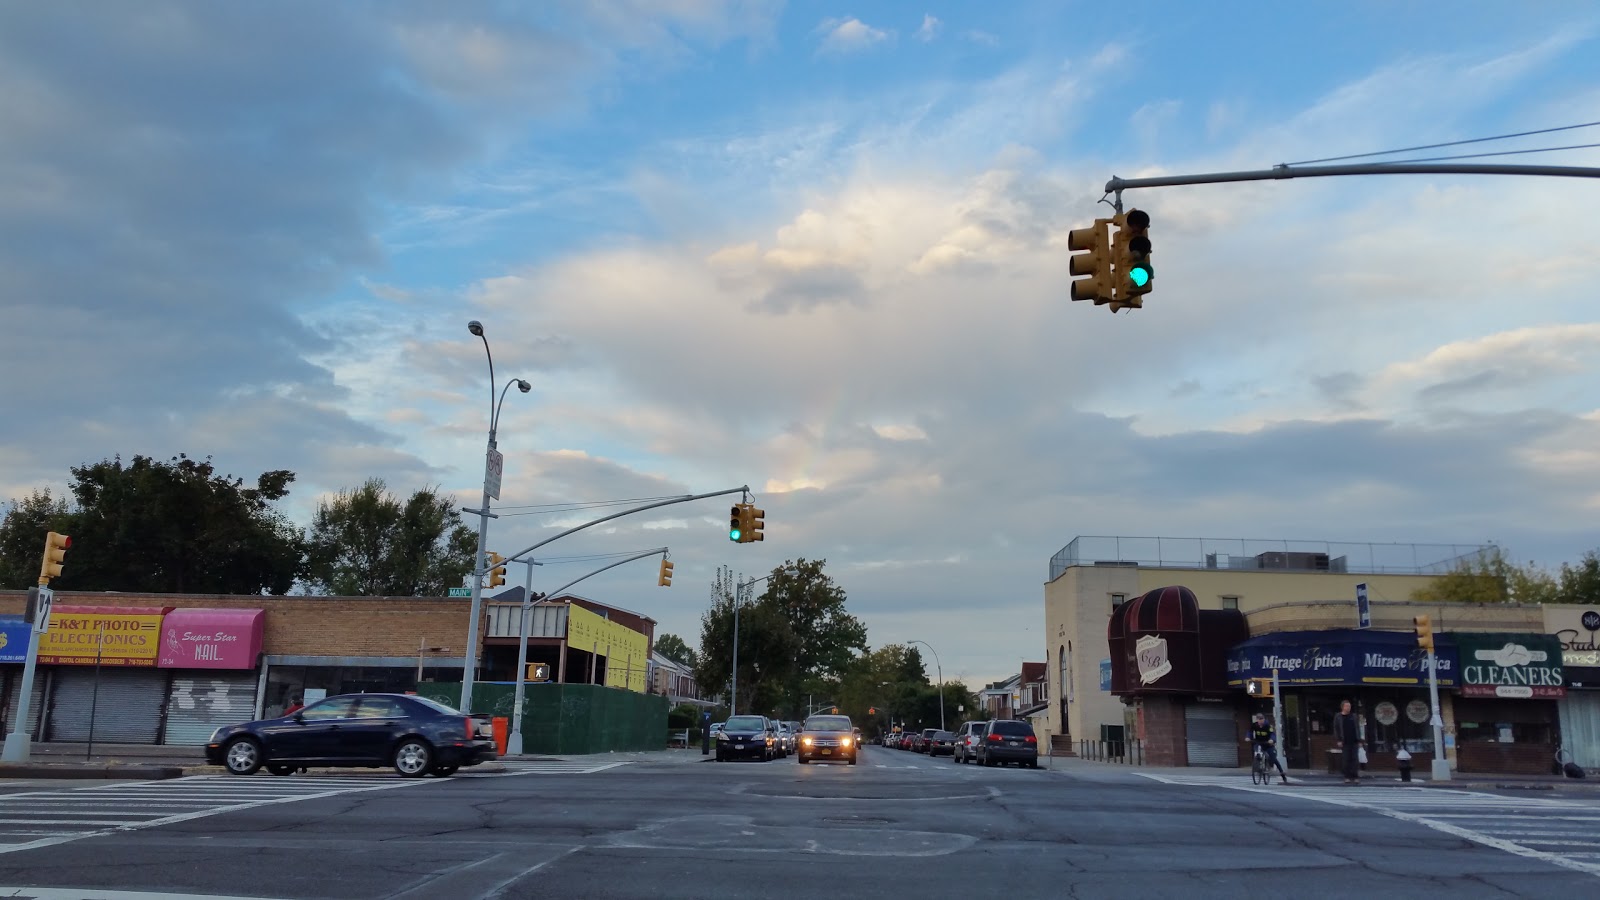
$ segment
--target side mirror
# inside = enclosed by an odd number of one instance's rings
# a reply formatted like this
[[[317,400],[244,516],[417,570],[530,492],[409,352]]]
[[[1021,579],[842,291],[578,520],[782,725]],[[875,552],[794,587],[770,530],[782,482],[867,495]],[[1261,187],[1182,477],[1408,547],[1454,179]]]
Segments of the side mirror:
[[[295,722],[303,724],[304,720],[303,714],[297,711],[292,717]]]

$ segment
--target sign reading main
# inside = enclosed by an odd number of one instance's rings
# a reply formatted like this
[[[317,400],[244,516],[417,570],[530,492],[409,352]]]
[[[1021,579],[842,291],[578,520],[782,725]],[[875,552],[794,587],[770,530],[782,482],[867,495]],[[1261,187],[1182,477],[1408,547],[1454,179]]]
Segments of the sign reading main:
[[[1461,662],[1461,695],[1469,697],[1494,697],[1516,699],[1558,699],[1565,696],[1562,647],[1557,637],[1541,634],[1456,634]]]

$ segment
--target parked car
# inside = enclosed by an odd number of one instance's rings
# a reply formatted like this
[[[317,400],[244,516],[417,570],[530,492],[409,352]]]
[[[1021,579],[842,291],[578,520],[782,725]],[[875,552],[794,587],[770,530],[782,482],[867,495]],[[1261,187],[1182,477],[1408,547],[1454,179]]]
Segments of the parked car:
[[[767,762],[778,755],[777,738],[771,722],[763,716],[753,715],[731,716],[724,724],[724,728],[717,738],[715,757],[718,762],[744,757],[757,758]]]
[[[859,747],[855,739],[853,725],[847,715],[814,715],[806,720],[802,728],[798,760],[802,764],[824,759],[848,761],[851,766],[857,764]]]
[[[964,764],[974,760],[975,756],[974,743],[980,739],[987,722],[966,722],[956,731],[953,752],[953,757],[955,762]]]
[[[984,766],[1012,763],[1038,768],[1038,743],[1032,727],[1028,722],[1020,720],[992,720],[986,723],[981,737],[976,744],[976,759]]]
[[[233,775],[252,775],[262,768],[275,775],[287,775],[306,767],[392,767],[401,777],[450,776],[464,766],[473,766],[498,757],[489,716],[469,716],[444,704],[413,694],[341,694],[315,703],[286,716],[218,728],[205,746],[207,762],[223,766]]]
[[[933,736],[940,730],[936,728],[926,728],[918,734],[918,740],[915,748],[917,752],[927,753],[931,751]]]
[[[955,736],[952,732],[941,730],[936,730],[926,738],[925,751],[930,757],[942,755],[953,755]]]

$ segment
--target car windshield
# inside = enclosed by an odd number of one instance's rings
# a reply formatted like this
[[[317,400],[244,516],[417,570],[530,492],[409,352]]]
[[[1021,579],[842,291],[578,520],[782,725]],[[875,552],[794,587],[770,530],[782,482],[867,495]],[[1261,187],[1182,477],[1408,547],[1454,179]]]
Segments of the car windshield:
[[[427,698],[413,695],[410,699],[436,712],[447,715],[454,716],[462,716],[464,714],[454,708],[440,702]]]
[[[805,721],[804,731],[851,731],[852,727],[849,717],[841,716],[814,716]]]
[[[746,716],[735,716],[726,721],[725,730],[731,732],[763,731],[765,727],[764,721],[760,717]]]

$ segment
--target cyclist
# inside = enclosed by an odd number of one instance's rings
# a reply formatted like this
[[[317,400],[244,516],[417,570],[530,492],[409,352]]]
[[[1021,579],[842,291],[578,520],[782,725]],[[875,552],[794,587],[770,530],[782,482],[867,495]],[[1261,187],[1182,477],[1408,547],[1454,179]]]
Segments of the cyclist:
[[[1288,784],[1285,770],[1275,751],[1275,729],[1263,713],[1259,712],[1255,714],[1251,732],[1251,740],[1256,752],[1264,757],[1270,765],[1276,767],[1284,784]]]

